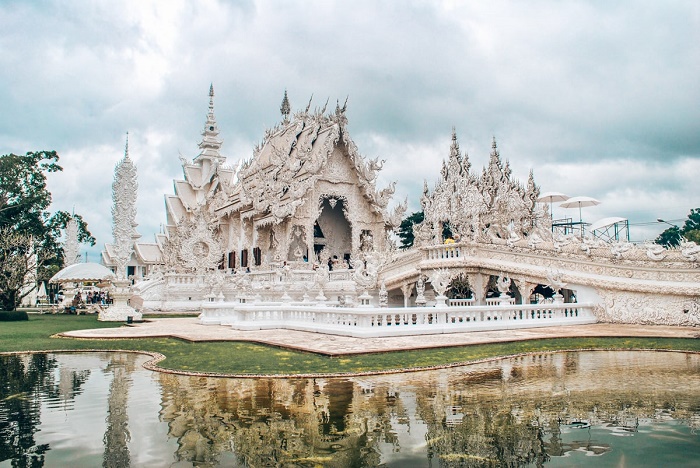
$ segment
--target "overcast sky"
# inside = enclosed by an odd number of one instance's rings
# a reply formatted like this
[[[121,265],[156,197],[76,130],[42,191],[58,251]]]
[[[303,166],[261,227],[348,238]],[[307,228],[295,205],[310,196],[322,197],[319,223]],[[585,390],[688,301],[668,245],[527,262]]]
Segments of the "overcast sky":
[[[596,197],[603,204],[584,210],[584,221],[592,222],[609,215],[630,218],[632,240],[654,239],[664,225],[641,226],[636,223],[685,219],[690,209],[700,206],[700,1],[683,1],[345,1],[63,1],[4,1],[0,2],[0,154],[56,149],[65,171],[49,177],[49,187],[55,197],[52,209],[74,210],[84,216],[99,245],[89,251],[94,262],[102,244],[111,241],[111,187],[114,167],[124,154],[125,132],[129,132],[130,155],[137,165],[139,181],[138,228],[148,242],[166,218],[162,195],[173,192],[172,179],[183,178],[178,155],[194,159],[207,113],[209,84],[214,83],[216,115],[229,164],[248,158],[266,130],[281,119],[279,107],[286,88],[293,110],[304,109],[313,94],[312,108],[348,99],[349,131],[364,156],[386,159],[379,186],[397,181],[396,202],[408,197],[410,211],[419,209],[419,193],[425,178],[431,186],[438,179],[441,160],[448,155],[452,126],[476,171],[487,164],[493,135],[503,158],[510,160],[514,176],[525,182],[531,168],[541,190]],[[554,215],[579,217],[577,211],[554,207]]]

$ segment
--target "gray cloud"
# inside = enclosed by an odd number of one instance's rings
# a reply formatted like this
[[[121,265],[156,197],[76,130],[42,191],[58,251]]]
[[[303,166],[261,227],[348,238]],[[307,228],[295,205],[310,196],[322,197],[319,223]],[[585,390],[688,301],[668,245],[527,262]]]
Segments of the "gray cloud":
[[[698,173],[700,156],[700,110],[700,9],[695,1],[651,2],[420,2],[292,2],[254,1],[85,2],[6,2],[0,5],[4,26],[0,36],[0,99],[5,111],[0,116],[0,154],[43,149],[57,149],[66,172],[51,177],[55,209],[72,209],[84,214],[100,243],[110,241],[111,182],[114,165],[123,156],[124,132],[130,131],[131,155],[139,167],[139,219],[141,232],[149,237],[164,219],[163,193],[172,193],[171,179],[181,177],[177,152],[194,158],[206,112],[208,85],[213,81],[216,92],[216,113],[230,163],[249,156],[266,129],[279,121],[279,103],[286,88],[295,109],[304,108],[313,93],[313,108],[349,99],[350,130],[362,153],[387,159],[381,182],[398,181],[397,198],[407,197],[415,210],[424,179],[437,180],[441,160],[447,156],[452,126],[456,126],[462,149],[468,151],[475,171],[486,165],[492,136],[496,136],[502,156],[510,160],[515,176],[525,181],[531,167],[541,188],[597,197],[605,203],[587,211],[586,217],[627,216],[634,222],[681,218],[700,201],[700,189],[691,175]],[[633,237],[650,238],[663,228],[639,228]]]

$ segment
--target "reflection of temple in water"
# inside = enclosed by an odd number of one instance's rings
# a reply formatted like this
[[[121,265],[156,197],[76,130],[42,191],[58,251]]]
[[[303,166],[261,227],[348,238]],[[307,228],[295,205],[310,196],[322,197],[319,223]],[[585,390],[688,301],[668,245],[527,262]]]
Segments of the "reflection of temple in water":
[[[163,394],[161,419],[169,424],[169,434],[178,440],[177,460],[196,462],[203,465],[221,463],[222,457],[231,456],[250,466],[317,463],[326,466],[375,466],[399,459],[420,444],[427,445],[423,453],[440,466],[520,466],[531,463],[541,464],[552,456],[561,456],[573,450],[599,455],[609,451],[609,445],[592,440],[575,442],[564,437],[579,420],[611,430],[634,432],[639,425],[670,417],[695,427],[700,419],[700,360],[694,355],[683,372],[678,365],[667,365],[669,360],[682,361],[686,355],[659,353],[596,353],[542,354],[443,371],[345,379],[214,379],[161,375]],[[624,368],[614,364],[625,362]]]
[[[644,458],[631,462],[635,448],[652,444],[657,453],[674,452],[685,461],[699,456],[696,431],[700,424],[700,355],[690,353],[618,352],[581,352],[530,355],[451,369],[412,373],[329,379],[222,379],[151,373],[138,366],[146,358],[132,354],[110,353],[22,356],[0,362],[0,462],[10,460],[19,466],[45,465],[60,466],[67,453],[85,455],[83,466],[159,466],[164,463],[180,466],[407,466],[519,466],[544,463],[557,457],[601,456],[608,464],[620,461],[620,453],[626,454],[628,465],[644,463]],[[616,445],[622,435],[627,437],[625,447]]]
[[[130,438],[127,409],[130,381],[129,375],[134,369],[135,355],[130,353],[119,353],[110,355],[110,360],[105,372],[112,372],[112,379],[109,389],[107,414],[106,419],[107,427],[103,438],[104,446],[103,467],[125,467],[130,465],[130,457],[128,445]]]

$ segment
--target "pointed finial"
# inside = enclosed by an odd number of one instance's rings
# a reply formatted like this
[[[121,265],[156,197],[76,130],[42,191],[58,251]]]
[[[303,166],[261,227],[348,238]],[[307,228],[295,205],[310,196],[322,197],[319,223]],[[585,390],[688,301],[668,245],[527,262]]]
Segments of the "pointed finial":
[[[456,128],[455,126],[452,126],[452,141],[455,142],[457,141]]]
[[[280,109],[281,113],[283,117],[284,121],[287,121],[290,113],[290,104],[288,98],[287,91],[285,88],[283,100]]]
[[[313,98],[313,94],[312,94],[305,110],[305,114],[308,114]]]
[[[495,135],[492,138],[492,149],[494,149],[494,151],[497,147]]]
[[[214,96],[213,82],[210,85],[209,95],[210,99],[209,104],[209,112],[211,113],[213,112],[214,104],[213,100]]]
[[[128,159],[129,157],[129,144],[128,139],[129,133],[127,130],[126,134],[125,151],[125,159]]]

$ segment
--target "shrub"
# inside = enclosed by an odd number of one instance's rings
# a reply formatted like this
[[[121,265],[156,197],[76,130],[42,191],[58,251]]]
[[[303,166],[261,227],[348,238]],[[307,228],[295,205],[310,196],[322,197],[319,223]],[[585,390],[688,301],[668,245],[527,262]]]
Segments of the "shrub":
[[[28,316],[26,311],[0,311],[0,322],[5,321],[24,321],[28,320]]]

